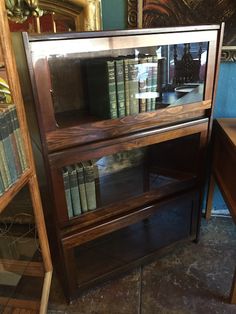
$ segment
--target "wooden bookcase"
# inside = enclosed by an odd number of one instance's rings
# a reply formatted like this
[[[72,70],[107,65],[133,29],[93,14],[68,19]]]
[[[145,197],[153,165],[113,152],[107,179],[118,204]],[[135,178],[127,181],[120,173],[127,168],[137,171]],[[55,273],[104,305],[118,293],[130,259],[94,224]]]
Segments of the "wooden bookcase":
[[[211,130],[211,123],[223,29],[220,25],[103,32],[93,32],[30,36],[16,34],[13,39],[29,119],[32,123],[31,134],[37,150],[39,173],[43,173],[41,185],[45,199],[45,214],[53,256],[68,300],[72,300],[82,290],[151,259],[177,241],[198,238],[200,224],[202,195],[204,180],[206,151]],[[71,183],[70,166],[79,165],[86,161],[93,164],[93,177],[87,180],[87,171],[84,167],[84,181],[77,176],[77,186]],[[86,211],[81,204],[85,199],[96,203],[95,209]],[[75,213],[78,204],[73,193],[80,196],[81,214]],[[65,184],[68,170],[70,188]],[[86,191],[86,199],[82,194],[83,185]],[[117,67],[122,62],[121,75]]]
[[[25,276],[42,277],[43,285],[41,296],[41,301],[30,301],[30,295],[20,298],[15,298],[14,293],[9,296],[0,296],[0,305],[4,312],[30,310],[35,313],[46,313],[50,288],[52,273],[52,267],[50,254],[44,219],[35,167],[34,162],[31,145],[31,141],[29,135],[19,81],[11,40],[6,10],[4,1],[0,1],[0,55],[1,69],[0,76],[7,80],[10,88],[12,99],[15,104],[27,162],[27,166],[25,170],[17,179],[0,197],[0,214],[4,211],[7,206],[13,199],[24,187],[28,186],[30,193],[36,224],[43,262],[41,263],[32,261],[32,262],[21,260],[6,260],[1,258],[0,264],[2,269]]]

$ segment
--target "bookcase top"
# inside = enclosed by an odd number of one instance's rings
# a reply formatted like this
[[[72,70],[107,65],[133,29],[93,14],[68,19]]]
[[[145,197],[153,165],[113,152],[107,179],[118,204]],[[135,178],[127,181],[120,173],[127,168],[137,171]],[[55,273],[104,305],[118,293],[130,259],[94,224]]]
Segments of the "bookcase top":
[[[29,41],[40,41],[61,40],[77,38],[91,38],[114,37],[119,36],[142,35],[149,34],[166,33],[187,32],[217,30],[221,28],[220,24],[207,24],[205,25],[179,26],[173,27],[150,28],[142,29],[115,30],[102,31],[80,32],[55,33],[49,34],[37,34],[28,36]]]

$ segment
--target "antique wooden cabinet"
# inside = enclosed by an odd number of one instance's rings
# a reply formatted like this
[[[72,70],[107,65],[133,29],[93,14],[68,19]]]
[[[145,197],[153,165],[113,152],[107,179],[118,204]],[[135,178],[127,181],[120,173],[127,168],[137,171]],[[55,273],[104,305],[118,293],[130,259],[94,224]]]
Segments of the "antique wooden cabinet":
[[[150,259],[162,249],[179,240],[198,238],[201,211],[202,189],[204,183],[205,157],[211,126],[211,121],[222,36],[222,27],[218,25],[184,27],[106,32],[91,32],[30,36],[14,37],[17,56],[29,121],[32,125],[31,133],[38,162],[38,172],[42,177],[41,188],[53,256],[68,299],[73,299],[81,290]],[[27,78],[25,69],[30,70]]]

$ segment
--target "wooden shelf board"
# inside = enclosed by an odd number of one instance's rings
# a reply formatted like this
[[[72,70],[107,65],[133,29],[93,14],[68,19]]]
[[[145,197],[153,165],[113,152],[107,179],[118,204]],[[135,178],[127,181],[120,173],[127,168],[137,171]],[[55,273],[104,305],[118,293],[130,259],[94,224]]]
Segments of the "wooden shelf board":
[[[10,188],[6,191],[4,193],[1,197],[0,195],[0,214],[8,204],[15,196],[24,186],[24,185],[28,183],[29,179],[33,174],[33,172],[31,168],[29,168],[25,170],[25,171]]]
[[[95,121],[96,119],[90,116],[86,119],[83,115],[81,122],[77,115],[73,114],[69,119],[65,114],[64,123],[60,122],[62,127],[56,128],[53,131],[47,132],[46,137],[49,152],[52,152],[82,144],[89,143],[98,140],[102,140],[112,138],[117,136],[117,134],[122,135],[144,130],[152,127],[156,127],[157,122],[159,126],[167,125],[170,123],[182,122],[206,116],[205,111],[211,108],[211,100],[206,100],[201,102],[178,106],[169,107],[150,112],[146,112],[131,116],[126,116],[122,118],[99,121]]]
[[[192,176],[187,179],[171,183],[149,192],[146,192],[141,195],[117,202],[110,205],[84,214],[77,218],[73,219],[70,223],[61,233],[62,241],[65,246],[70,246],[74,241],[77,242],[80,236],[85,240],[84,235],[92,230],[99,230],[99,228],[105,232],[105,229],[109,229],[111,224],[115,224],[119,221],[121,221],[123,216],[128,221],[133,215],[137,215],[138,219],[143,219],[151,214],[149,212],[153,212],[152,206],[149,204],[156,204],[166,200],[167,199],[175,198],[175,194],[188,190],[193,189],[196,184],[196,179]]]
[[[18,260],[6,259],[0,259],[0,265],[2,265],[4,269],[4,270],[22,275],[27,276],[44,277],[44,268],[42,263],[41,262],[29,261]]]

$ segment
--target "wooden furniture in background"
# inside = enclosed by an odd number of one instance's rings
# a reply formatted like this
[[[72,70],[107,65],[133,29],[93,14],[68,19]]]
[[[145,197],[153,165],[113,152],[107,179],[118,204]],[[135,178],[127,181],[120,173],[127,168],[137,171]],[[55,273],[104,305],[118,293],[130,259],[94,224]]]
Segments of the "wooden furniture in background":
[[[7,264],[7,269],[13,272],[16,267],[16,272],[29,272],[30,269],[36,269],[36,273],[40,273],[44,281],[41,299],[41,303],[34,307],[29,300],[28,302],[29,295],[25,296],[25,300],[14,299],[14,295],[7,301],[0,297],[0,302],[6,302],[7,306],[6,311],[16,308],[32,309],[32,305],[35,311],[35,312],[46,313],[50,287],[52,272],[52,267],[50,253],[45,226],[43,213],[33,157],[30,138],[29,136],[24,107],[14,55],[12,48],[11,39],[6,11],[4,1],[0,1],[0,49],[1,61],[3,61],[5,73],[9,84],[13,101],[16,107],[19,123],[24,145],[28,168],[26,169],[13,185],[0,196],[0,213],[2,213],[6,207],[21,190],[27,185],[29,188],[34,211],[35,221],[43,259],[43,265],[39,266],[39,263],[35,262],[30,263],[29,269],[23,269],[25,266],[23,262],[16,261],[12,260],[8,261],[0,260],[3,265],[3,270]]]
[[[208,194],[207,199],[206,215],[206,219],[210,219],[211,215],[212,205],[215,183],[216,182],[219,187],[225,201],[229,209],[233,219],[233,220],[236,225],[236,118],[224,118],[220,119],[216,119],[213,130],[213,156],[211,174]],[[232,285],[230,298],[230,302],[236,304],[236,270]]]
[[[53,256],[68,301],[74,299],[80,291],[147,261],[160,254],[161,249],[183,239],[197,239],[200,225],[202,192],[204,184],[205,154],[211,129],[212,111],[214,100],[222,35],[222,28],[218,25],[207,26],[103,32],[74,33],[33,36],[14,36],[14,44],[26,107],[39,168],[38,173],[45,173],[41,182],[46,220]],[[151,94],[154,101],[154,107],[148,109],[148,97],[144,98],[146,109],[140,108],[132,114],[127,106],[125,114],[111,119],[102,115],[104,111],[104,97],[109,93],[102,93],[101,97],[97,96],[104,87],[107,77],[104,73],[95,80],[89,80],[89,73],[93,72],[96,77],[92,67],[104,62],[113,61],[116,65],[121,61],[131,69],[158,67],[152,78],[157,74],[160,87]],[[96,182],[96,209],[77,214],[69,212],[68,201],[65,191],[63,171],[66,167],[86,161],[93,161],[99,170]],[[186,43],[191,43],[191,48],[198,46],[199,42],[203,43],[206,56],[202,70],[206,74],[190,92],[177,97],[173,82],[174,45],[178,45],[179,49]],[[163,69],[157,62],[148,61],[147,57],[165,62]],[[132,86],[137,83],[138,77],[129,76]],[[144,97],[136,91],[131,101]],[[127,105],[130,99],[127,91],[125,100]],[[137,59],[141,60],[135,67],[131,66]],[[101,108],[97,115],[91,110]]]

